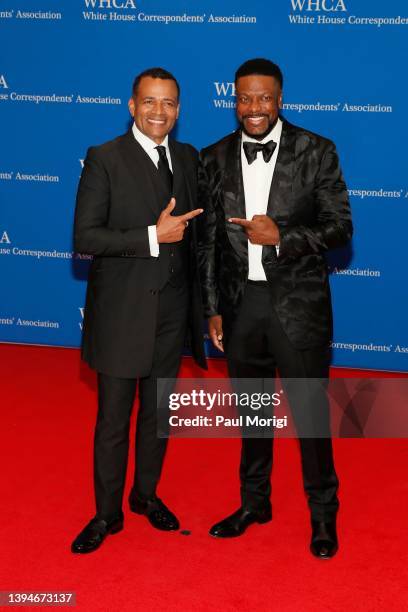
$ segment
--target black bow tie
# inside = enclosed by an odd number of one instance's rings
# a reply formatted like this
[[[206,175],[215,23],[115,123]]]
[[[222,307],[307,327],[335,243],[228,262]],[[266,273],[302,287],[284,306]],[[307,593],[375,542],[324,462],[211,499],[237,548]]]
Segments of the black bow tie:
[[[258,152],[262,151],[263,156],[265,163],[269,162],[277,145],[277,143],[271,140],[264,144],[253,142],[249,142],[247,141],[243,143],[244,152],[246,156],[249,165],[253,163],[256,160]]]

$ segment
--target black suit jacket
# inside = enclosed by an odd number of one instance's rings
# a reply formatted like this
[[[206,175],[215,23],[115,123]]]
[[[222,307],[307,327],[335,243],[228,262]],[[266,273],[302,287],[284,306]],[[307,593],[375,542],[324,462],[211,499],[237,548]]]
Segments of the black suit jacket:
[[[280,250],[277,258],[275,246],[263,246],[262,262],[271,291],[273,305],[284,329],[295,348],[305,349],[323,345],[330,340],[332,333],[332,317],[327,265],[324,256],[326,250],[343,245],[352,236],[352,224],[347,192],[334,144],[329,140],[284,121],[278,155],[269,196],[267,214],[275,220],[280,229]],[[199,220],[199,239],[198,248],[205,317],[222,314],[224,330],[227,335],[236,316],[248,277],[248,243],[244,229],[227,221],[231,217],[246,218],[241,162],[241,130],[202,150],[200,156],[199,187],[199,205],[206,210]]]
[[[134,378],[148,375],[152,364],[159,292],[159,259],[151,256],[147,226],[156,224],[161,210],[161,204],[151,171],[154,164],[130,132],[98,147],[92,147],[88,150],[78,190],[74,234],[75,251],[93,255],[88,282],[83,333],[82,356],[92,368],[109,375],[127,378]],[[190,226],[190,258],[191,303],[190,316],[191,348],[193,355],[201,366],[205,367],[202,326],[202,309],[196,257],[196,228],[193,220]],[[190,209],[196,207],[197,189],[197,152],[192,146],[169,140],[171,154],[175,189],[179,181],[185,181]],[[173,214],[177,214],[177,204]]]

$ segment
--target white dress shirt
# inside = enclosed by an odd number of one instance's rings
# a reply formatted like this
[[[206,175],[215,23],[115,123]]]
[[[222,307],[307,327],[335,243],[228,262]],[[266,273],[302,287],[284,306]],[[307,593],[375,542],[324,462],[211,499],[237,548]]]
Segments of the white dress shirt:
[[[156,166],[158,168],[159,154],[156,148],[158,145],[152,140],[138,129],[135,122],[132,127],[132,131],[135,138]],[[156,225],[148,226],[148,236],[151,256],[155,257],[159,257],[159,245],[157,239],[157,232]],[[168,142],[168,138],[167,134],[160,146],[165,146],[166,154],[170,169],[172,171],[171,157]]]
[[[255,214],[265,215],[267,210],[269,194],[275,168],[279,147],[282,129],[282,122],[279,117],[271,132],[261,141],[256,140],[250,137],[243,132],[242,135],[241,154],[242,168],[246,213],[246,218],[250,221]],[[262,245],[257,245],[251,244],[248,240],[248,258],[249,268],[248,279],[257,281],[261,280],[266,281],[266,276],[262,264]],[[258,152],[256,160],[249,165],[243,148],[243,142],[257,142],[263,144],[271,140],[278,143],[269,162],[265,163],[262,152]],[[278,256],[280,247],[276,246]]]

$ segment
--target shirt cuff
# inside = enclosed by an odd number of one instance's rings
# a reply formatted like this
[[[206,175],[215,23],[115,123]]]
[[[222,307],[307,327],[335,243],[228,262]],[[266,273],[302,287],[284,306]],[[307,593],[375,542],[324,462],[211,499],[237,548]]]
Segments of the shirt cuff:
[[[150,250],[150,255],[153,257],[158,257],[159,255],[159,244],[157,240],[157,236],[156,225],[151,225],[153,226],[148,226],[148,235]]]
[[[277,255],[279,258],[280,243],[276,245],[275,246]]]

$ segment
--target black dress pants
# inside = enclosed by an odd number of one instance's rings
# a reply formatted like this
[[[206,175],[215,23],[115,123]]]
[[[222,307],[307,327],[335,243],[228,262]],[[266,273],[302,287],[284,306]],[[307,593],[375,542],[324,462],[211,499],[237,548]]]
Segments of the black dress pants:
[[[97,517],[105,519],[109,519],[121,513],[128,458],[130,418],[137,388],[139,387],[139,406],[136,429],[136,465],[134,481],[131,496],[143,499],[152,498],[155,494],[161,471],[168,439],[157,437],[157,378],[175,378],[178,372],[187,329],[188,303],[188,286],[176,287],[167,284],[160,293],[152,368],[149,376],[138,379],[117,378],[98,372],[98,413],[94,441],[94,482]]]
[[[256,283],[248,282],[237,318],[224,342],[230,378],[258,378],[273,379],[277,368],[281,378],[318,379],[327,379],[329,370],[329,346],[324,346],[310,350],[298,350],[293,347],[282,328],[271,302],[271,290],[266,283]],[[313,520],[328,521],[334,518],[339,504],[337,496],[338,482],[334,466],[330,429],[328,401],[324,387],[320,385],[313,389],[312,399],[305,408],[305,403],[299,395],[300,387],[293,382],[294,388],[287,393],[295,426],[302,423],[301,430],[314,431],[313,426],[321,437],[300,437],[300,444],[304,486]],[[273,457],[273,436],[257,438],[243,438],[240,471],[242,505],[254,510],[270,505],[271,486],[270,481]]]

